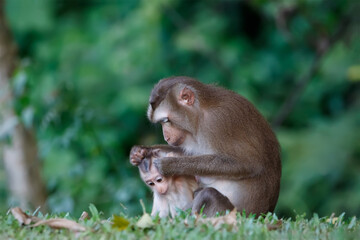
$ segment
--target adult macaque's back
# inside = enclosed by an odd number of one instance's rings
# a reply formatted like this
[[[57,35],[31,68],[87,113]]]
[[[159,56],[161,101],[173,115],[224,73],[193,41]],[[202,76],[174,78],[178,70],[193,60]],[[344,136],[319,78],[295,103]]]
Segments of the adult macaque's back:
[[[162,125],[164,137],[170,146],[164,146],[164,151],[183,151],[182,156],[161,158],[153,162],[164,176],[177,175],[192,175],[197,176],[200,185],[203,189],[198,192],[194,200],[194,206],[201,206],[222,195],[228,198],[233,205],[240,211],[244,210],[248,213],[263,213],[274,210],[278,199],[281,173],[280,148],[277,140],[267,121],[248,100],[233,92],[216,86],[203,84],[196,80],[188,77],[172,77],[160,81],[153,89],[149,100],[148,117],[151,122],[158,122]],[[196,212],[201,209],[192,209]],[[214,194],[214,189],[218,191]]]

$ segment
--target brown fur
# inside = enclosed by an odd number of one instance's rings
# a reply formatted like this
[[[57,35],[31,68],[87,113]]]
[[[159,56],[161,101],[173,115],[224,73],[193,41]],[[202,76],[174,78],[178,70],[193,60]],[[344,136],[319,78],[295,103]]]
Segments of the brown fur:
[[[273,211],[276,205],[279,193],[281,172],[280,147],[274,134],[266,120],[248,100],[233,92],[216,86],[204,84],[188,77],[173,77],[161,80],[154,88],[149,99],[148,119],[153,122],[161,109],[161,114],[168,113],[169,122],[161,124],[168,129],[172,127],[183,130],[181,134],[176,133],[173,137],[186,137],[185,142],[175,146],[180,148],[187,154],[179,157],[168,157],[154,161],[161,174],[166,176],[177,175],[194,175],[199,177],[201,187],[212,187],[227,197],[238,210],[244,210],[248,213],[254,213],[258,214]],[[194,93],[195,101],[191,106],[183,105],[179,99],[179,95],[184,87],[188,88]]]
[[[214,188],[209,187],[204,189],[200,188],[194,192],[194,203],[192,207],[192,213],[201,213],[209,217],[216,215],[217,213],[222,214],[223,214],[228,210],[233,210],[234,208],[233,204],[232,204],[228,198],[220,193]]]

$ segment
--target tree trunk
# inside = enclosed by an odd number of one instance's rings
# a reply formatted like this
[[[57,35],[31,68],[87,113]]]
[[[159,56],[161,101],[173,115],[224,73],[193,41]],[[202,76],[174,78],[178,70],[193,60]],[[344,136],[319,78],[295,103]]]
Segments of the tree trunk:
[[[9,189],[14,202],[18,203],[22,208],[29,209],[33,209],[41,206],[41,211],[46,211],[46,193],[45,186],[40,173],[40,165],[38,159],[37,144],[36,139],[32,130],[26,128],[18,119],[11,104],[15,100],[12,91],[10,81],[15,69],[17,63],[16,52],[16,47],[6,21],[5,16],[5,5],[4,0],[0,0],[0,133],[7,129],[9,134],[10,142],[3,145],[3,156]]]

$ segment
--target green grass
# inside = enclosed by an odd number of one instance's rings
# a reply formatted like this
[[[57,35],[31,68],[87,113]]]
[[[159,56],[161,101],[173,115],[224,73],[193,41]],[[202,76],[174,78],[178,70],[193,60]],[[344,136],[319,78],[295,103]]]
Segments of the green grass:
[[[20,226],[17,220],[9,213],[0,216],[0,239],[73,239],[77,238],[84,239],[360,239],[360,222],[354,217],[347,217],[343,214],[336,218],[332,217],[318,217],[317,214],[308,219],[304,216],[299,216],[294,219],[281,219],[282,224],[278,224],[280,220],[275,215],[269,214],[256,219],[253,216],[245,217],[237,212],[237,227],[236,231],[226,224],[217,228],[209,224],[197,223],[194,217],[182,212],[176,219],[161,219],[157,217],[152,219],[154,226],[150,228],[144,229],[135,225],[141,216],[125,218],[129,220],[130,224],[125,230],[121,231],[114,229],[111,224],[112,218],[106,219],[94,208],[90,207],[91,214],[91,218],[83,221],[79,221],[68,214],[47,215],[38,217],[45,219],[58,217],[62,217],[78,221],[89,230],[77,233],[65,229],[59,230],[54,230],[47,226],[31,228],[28,226]],[[270,226],[279,227],[274,230],[269,230]]]

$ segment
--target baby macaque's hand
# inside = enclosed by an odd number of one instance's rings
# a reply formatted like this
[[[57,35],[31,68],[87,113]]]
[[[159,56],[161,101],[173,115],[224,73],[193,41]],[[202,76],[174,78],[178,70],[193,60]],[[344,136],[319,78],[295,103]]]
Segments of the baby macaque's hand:
[[[130,152],[130,162],[133,166],[137,166],[141,164],[142,160],[145,158],[148,153],[148,148],[140,146],[133,146]]]

